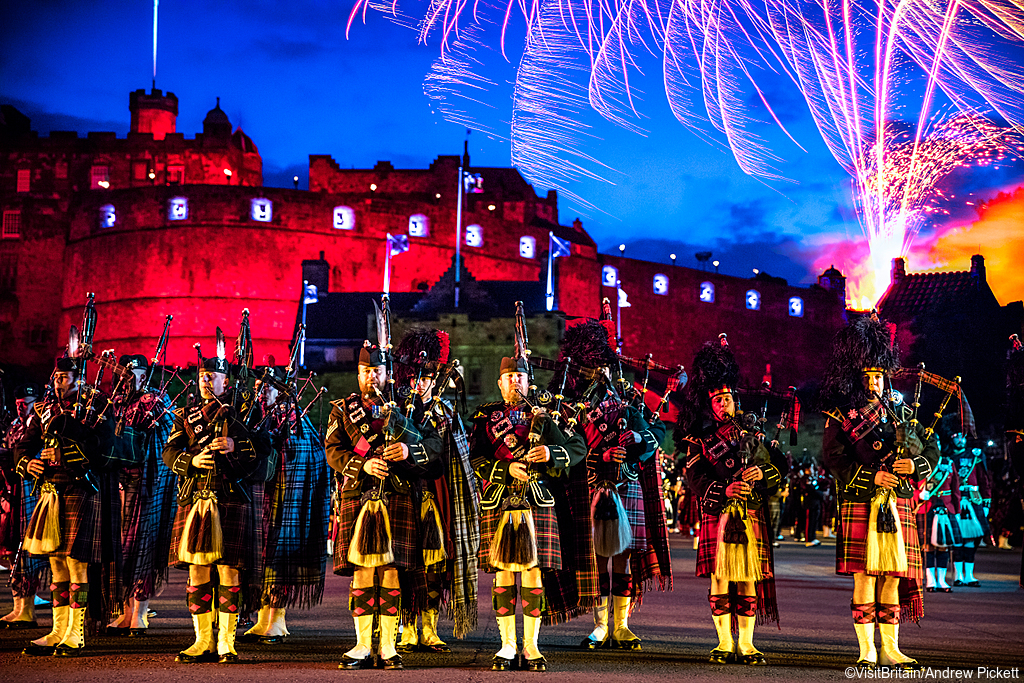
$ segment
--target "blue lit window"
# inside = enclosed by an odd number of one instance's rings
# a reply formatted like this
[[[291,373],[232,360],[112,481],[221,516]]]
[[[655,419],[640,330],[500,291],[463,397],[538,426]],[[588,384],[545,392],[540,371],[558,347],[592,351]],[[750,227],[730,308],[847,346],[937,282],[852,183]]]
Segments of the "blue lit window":
[[[356,218],[354,210],[350,207],[341,205],[334,207],[333,213],[333,226],[335,229],[352,230],[356,228]]]
[[[530,236],[524,236],[520,238],[519,247],[519,252],[521,257],[530,259],[535,258],[536,246],[535,238]]]
[[[188,217],[188,199],[184,197],[174,197],[168,200],[167,220],[173,221],[186,220]]]
[[[479,247],[483,246],[483,229],[479,224],[475,224],[467,226],[465,234],[465,242],[467,246],[475,247]]]
[[[789,300],[789,315],[795,317],[803,317],[804,313],[804,301],[799,297],[791,297]]]
[[[419,237],[424,238],[430,236],[430,225],[429,218],[423,214],[414,214],[409,217],[408,234],[411,237]]]
[[[272,201],[265,198],[255,198],[251,200],[251,219],[260,222],[271,222],[273,214],[272,209]]]
[[[755,290],[748,290],[745,297],[746,307],[749,310],[760,310],[761,304],[761,296],[759,292]]]
[[[605,265],[602,270],[602,285],[609,287],[616,287],[618,282],[618,276],[617,269],[613,266]]]
[[[116,220],[116,211],[114,205],[110,204],[100,206],[99,213],[99,224],[100,228],[110,228],[115,226]]]
[[[656,295],[668,295],[669,283],[668,276],[663,274],[655,274],[653,278],[653,290]]]
[[[715,299],[715,287],[713,283],[705,281],[700,284],[699,297],[700,301],[708,303],[714,303]]]

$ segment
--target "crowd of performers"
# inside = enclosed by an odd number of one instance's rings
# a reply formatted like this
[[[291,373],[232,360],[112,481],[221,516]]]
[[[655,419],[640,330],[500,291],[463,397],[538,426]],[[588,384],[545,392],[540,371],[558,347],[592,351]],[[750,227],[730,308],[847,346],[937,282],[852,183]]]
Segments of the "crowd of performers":
[[[321,604],[329,558],[336,574],[352,577],[348,601],[356,640],[339,667],[400,669],[408,652],[450,653],[439,627],[441,613],[452,619],[456,639],[478,628],[478,571],[494,575],[490,596],[501,642],[491,669],[546,671],[540,628],[591,615],[595,626],[580,648],[642,649],[628,621],[648,591],[673,589],[663,480],[686,481],[688,495],[670,510],[673,525],[687,524],[697,536],[696,575],[708,578],[711,619],[718,639],[709,661],[759,666],[768,662],[754,644],[755,625],[779,622],[773,558],[786,495],[800,501],[803,537],[810,546],[823,519],[835,526],[837,573],[854,576],[851,613],[859,646],[858,667],[918,668],[899,648],[899,625],[923,617],[923,591],[949,589],[943,577],[951,548],[956,585],[975,586],[974,551],[989,532],[990,485],[978,453],[967,449],[965,410],[941,449],[934,428],[915,419],[924,382],[946,393],[942,404],[966,405],[957,382],[900,368],[889,327],[872,315],[859,318],[838,333],[819,399],[826,423],[821,458],[834,483],[805,462],[797,467],[779,445],[779,431],[798,422],[795,392],[772,392],[769,377],[747,397],[756,409],[741,411],[740,368],[724,334],[704,344],[675,388],[654,410],[645,402],[646,383],[625,381],[611,320],[570,319],[556,360],[531,357],[523,309],[517,311],[514,351],[499,364],[500,400],[466,412],[460,369],[443,330],[416,328],[392,345],[387,297],[378,313],[378,338],[359,352],[356,392],[332,402],[325,435],[312,422],[299,398],[296,363],[255,367],[246,311],[230,362],[219,327],[215,356],[198,355],[195,394],[170,398],[156,371],[168,328],[154,357],[91,353],[95,314],[90,301],[81,334],[75,330],[45,389],[28,383],[15,391],[17,412],[4,437],[3,551],[11,567],[12,612],[0,622],[7,629],[37,629],[33,596],[50,579],[53,628],[24,647],[25,655],[71,657],[84,653],[90,623],[130,638],[147,634],[150,599],[162,591],[172,567],[189,572],[184,599],[196,636],[176,662],[238,662],[237,643],[277,643],[288,637],[286,611]],[[1011,352],[1008,448],[1024,455],[1024,349]],[[681,410],[671,436],[659,416],[671,393]],[[658,449],[673,441],[680,465],[666,478]],[[900,400],[890,381],[909,377],[918,383],[913,400]],[[765,413],[773,395],[785,404],[773,438]],[[547,389],[536,386],[534,368],[552,371]],[[239,619],[254,614],[252,626],[239,634]]]

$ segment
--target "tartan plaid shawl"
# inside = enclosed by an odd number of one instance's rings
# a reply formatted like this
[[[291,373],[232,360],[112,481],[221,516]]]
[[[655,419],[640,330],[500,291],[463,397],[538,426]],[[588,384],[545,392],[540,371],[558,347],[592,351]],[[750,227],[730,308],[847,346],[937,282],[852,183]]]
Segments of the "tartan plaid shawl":
[[[568,469],[568,475],[549,480],[549,488],[556,500],[561,546],[563,570],[543,570],[542,579],[547,603],[543,618],[544,625],[552,625],[564,623],[578,616],[592,612],[600,593],[598,574],[592,534],[592,522],[586,460]]]
[[[448,563],[451,568],[451,586],[445,586],[444,604],[448,614],[454,620],[454,636],[461,640],[478,626],[477,596],[480,538],[479,485],[470,461],[468,435],[460,417],[446,401],[436,400],[432,409],[435,427],[444,445],[442,464],[444,469],[443,482],[448,486],[438,486],[439,493],[448,497],[439,508],[446,517]]]
[[[327,562],[326,540],[329,517],[329,479],[323,440],[319,432],[307,418],[303,418],[301,436],[291,433],[282,433],[289,425],[282,411],[275,411],[268,420],[271,431],[277,434],[274,440],[279,454],[277,469],[272,479],[265,484],[263,506],[265,536],[262,605],[278,608],[287,607],[309,608],[322,602]]]
[[[673,587],[672,569],[667,537],[667,527],[661,483],[662,479],[660,458],[656,454],[642,464],[639,481],[643,494],[645,519],[647,534],[647,547],[639,556],[634,552],[630,560],[637,597],[634,604],[642,604],[643,594],[654,587],[656,579],[658,591],[671,591]]]

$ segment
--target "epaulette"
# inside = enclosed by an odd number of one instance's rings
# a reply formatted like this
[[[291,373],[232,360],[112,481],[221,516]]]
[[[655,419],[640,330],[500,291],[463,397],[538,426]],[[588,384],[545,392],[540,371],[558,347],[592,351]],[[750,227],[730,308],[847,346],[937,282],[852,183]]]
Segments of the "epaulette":
[[[496,409],[505,407],[504,401],[496,401],[482,404],[474,411],[471,419],[474,420],[484,417],[492,412]]]
[[[842,424],[844,420],[842,413],[839,408],[834,408],[831,410],[822,411],[824,415],[835,420],[839,423]]]
[[[330,405],[331,405],[337,408],[344,413],[345,409],[344,402],[347,399],[344,398],[330,401]]]

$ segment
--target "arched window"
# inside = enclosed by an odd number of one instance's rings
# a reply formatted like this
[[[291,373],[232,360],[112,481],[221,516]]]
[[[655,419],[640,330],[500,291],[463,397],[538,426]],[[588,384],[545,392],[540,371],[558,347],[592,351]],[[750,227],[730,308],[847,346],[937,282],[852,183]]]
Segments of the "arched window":
[[[756,290],[747,290],[745,297],[746,308],[749,310],[760,310],[761,304],[761,294]]]
[[[705,281],[700,284],[699,295],[700,301],[708,303],[714,303],[715,299],[715,285],[711,282]]]
[[[616,287],[618,282],[618,274],[617,270],[614,266],[606,265],[602,267],[602,285],[609,287]]]
[[[519,244],[519,252],[521,257],[530,259],[535,258],[536,250],[535,238],[531,236],[521,236]]]
[[[186,220],[188,217],[188,199],[184,197],[173,197],[168,200],[167,215],[167,220],[174,221]]]
[[[655,274],[653,278],[653,290],[656,295],[668,295],[669,283],[669,279],[667,275],[663,274]]]
[[[465,245],[473,247],[483,247],[483,227],[477,224],[473,224],[466,227],[465,238]]]
[[[409,237],[417,237],[422,238],[429,237],[430,233],[430,225],[429,218],[423,214],[414,214],[409,217],[408,230]]]
[[[789,315],[793,317],[803,317],[804,313],[804,301],[799,297],[791,297],[789,300]]]
[[[356,218],[354,210],[350,207],[342,205],[334,207],[333,213],[333,226],[335,229],[348,230],[353,230],[356,226]]]
[[[100,228],[110,228],[115,226],[116,222],[116,211],[114,205],[110,204],[100,206],[99,213],[99,224]]]
[[[251,201],[251,219],[260,222],[271,222],[273,214],[272,201],[266,198],[253,198]]]

